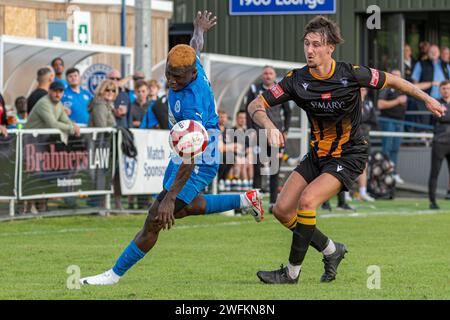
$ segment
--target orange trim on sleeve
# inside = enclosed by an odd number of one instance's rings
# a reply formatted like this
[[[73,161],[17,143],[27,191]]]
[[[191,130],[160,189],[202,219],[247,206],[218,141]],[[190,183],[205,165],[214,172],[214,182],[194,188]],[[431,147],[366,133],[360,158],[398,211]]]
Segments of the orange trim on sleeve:
[[[384,72],[385,74],[386,79],[385,77],[385,83],[384,84],[380,90],[382,90],[386,88],[387,87],[388,79],[388,73],[386,72]]]
[[[271,108],[271,107],[266,100],[262,95],[259,95],[260,99],[263,101],[266,108],[267,109]]]

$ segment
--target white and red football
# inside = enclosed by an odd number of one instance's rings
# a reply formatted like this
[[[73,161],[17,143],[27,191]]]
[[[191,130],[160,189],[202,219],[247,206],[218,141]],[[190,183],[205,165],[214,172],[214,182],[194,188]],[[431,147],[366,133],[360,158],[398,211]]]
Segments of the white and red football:
[[[174,152],[183,158],[192,158],[201,154],[204,152],[208,144],[208,134],[206,130],[202,124],[196,121],[192,120],[184,120],[179,122],[171,129],[169,137],[169,142],[170,146]]]

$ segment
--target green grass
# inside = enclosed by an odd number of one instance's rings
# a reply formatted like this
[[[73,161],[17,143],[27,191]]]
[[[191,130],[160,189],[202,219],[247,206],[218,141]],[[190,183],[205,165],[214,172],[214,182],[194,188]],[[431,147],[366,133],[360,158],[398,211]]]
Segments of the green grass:
[[[111,287],[83,287],[79,290],[69,290],[66,286],[68,265],[79,265],[82,276],[97,274],[111,267],[118,256],[143,224],[145,216],[114,216],[106,218],[94,216],[55,218],[0,223],[0,299],[258,299],[274,299],[278,300],[299,299],[450,299],[450,202],[441,203],[443,210],[438,212],[427,212],[427,202],[422,200],[379,201],[373,205],[356,204],[359,213],[368,213],[362,216],[352,216],[335,212],[331,216],[321,211],[317,225],[334,239],[346,243],[350,252],[340,266],[337,280],[330,284],[320,284],[319,279],[323,269],[320,254],[311,248],[303,265],[300,283],[294,286],[268,286],[261,284],[255,275],[257,270],[277,268],[288,259],[291,236],[270,214],[262,224],[256,224],[250,216],[228,218],[223,216],[193,217],[178,221],[174,229],[162,233],[154,250],[123,277],[118,285]],[[381,290],[367,290],[367,268],[370,264],[381,267]]]

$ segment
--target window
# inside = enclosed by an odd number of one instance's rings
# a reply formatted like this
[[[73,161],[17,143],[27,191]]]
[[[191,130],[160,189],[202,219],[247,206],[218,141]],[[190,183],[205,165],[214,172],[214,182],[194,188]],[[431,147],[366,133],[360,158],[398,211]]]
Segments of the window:
[[[56,38],[62,41],[67,41],[67,22],[65,21],[48,21],[48,39],[52,40]]]

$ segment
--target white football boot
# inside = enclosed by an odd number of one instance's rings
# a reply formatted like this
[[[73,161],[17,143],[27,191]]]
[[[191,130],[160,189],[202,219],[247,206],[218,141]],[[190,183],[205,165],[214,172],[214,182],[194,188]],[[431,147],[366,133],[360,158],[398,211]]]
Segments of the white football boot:
[[[116,275],[112,269],[101,274],[94,276],[84,278],[80,279],[80,283],[83,285],[112,285],[116,284],[120,280],[120,276]]]

